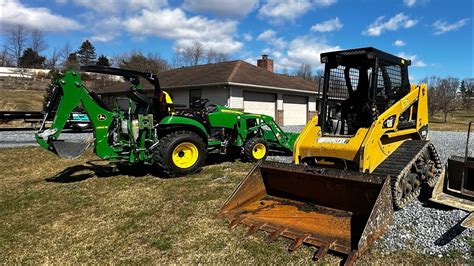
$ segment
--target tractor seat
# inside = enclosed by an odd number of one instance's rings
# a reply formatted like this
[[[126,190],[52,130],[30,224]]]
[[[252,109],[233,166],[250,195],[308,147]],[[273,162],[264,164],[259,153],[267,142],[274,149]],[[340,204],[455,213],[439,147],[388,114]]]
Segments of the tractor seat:
[[[137,106],[136,109],[136,113],[139,114],[145,115],[150,114],[153,109],[153,103],[150,98],[143,94],[136,91],[129,91],[128,96],[131,100],[135,102]]]

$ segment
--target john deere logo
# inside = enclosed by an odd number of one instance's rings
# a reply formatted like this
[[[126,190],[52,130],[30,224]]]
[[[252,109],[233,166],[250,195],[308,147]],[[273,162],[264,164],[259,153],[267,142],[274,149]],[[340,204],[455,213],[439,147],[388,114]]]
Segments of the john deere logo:
[[[99,114],[98,116],[97,114],[97,119],[100,121],[105,121],[107,118],[108,117],[104,114]]]

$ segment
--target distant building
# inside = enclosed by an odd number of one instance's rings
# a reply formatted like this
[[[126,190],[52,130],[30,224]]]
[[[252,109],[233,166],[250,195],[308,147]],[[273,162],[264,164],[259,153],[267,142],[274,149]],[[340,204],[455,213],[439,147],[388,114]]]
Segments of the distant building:
[[[189,107],[190,103],[197,99],[206,98],[212,103],[226,106],[248,112],[270,115],[281,125],[304,125],[312,117],[316,115],[318,89],[316,83],[305,80],[301,78],[273,72],[273,61],[265,55],[257,61],[257,66],[240,60],[173,69],[159,74],[161,87],[170,94],[175,104]],[[104,101],[111,103],[115,97],[125,96],[123,88],[111,88],[99,92]],[[152,95],[152,89],[144,88],[145,93]]]

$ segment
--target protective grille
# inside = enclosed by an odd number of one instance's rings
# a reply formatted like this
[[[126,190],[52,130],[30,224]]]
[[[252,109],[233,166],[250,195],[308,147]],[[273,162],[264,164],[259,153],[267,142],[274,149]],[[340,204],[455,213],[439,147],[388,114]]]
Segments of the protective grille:
[[[349,90],[346,84],[344,73],[345,66],[338,66],[338,67],[330,70],[329,84],[328,93],[328,99],[331,100],[341,101],[346,100],[349,96]],[[358,83],[359,75],[359,70],[354,68],[350,68],[349,73],[350,80],[352,87],[353,91],[356,91]]]
[[[382,61],[379,65],[377,82],[376,95],[378,97],[382,97],[386,98],[390,96],[391,92],[398,89],[402,86],[401,67],[398,65],[390,65]]]

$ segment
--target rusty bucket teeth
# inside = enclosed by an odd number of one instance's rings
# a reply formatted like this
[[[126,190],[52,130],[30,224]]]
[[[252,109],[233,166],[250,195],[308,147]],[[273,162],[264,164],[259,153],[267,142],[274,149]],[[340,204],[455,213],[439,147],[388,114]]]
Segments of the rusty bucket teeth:
[[[246,236],[250,236],[254,234],[266,224],[264,223],[257,223],[250,226],[250,227],[246,235]]]
[[[229,230],[233,230],[234,229],[241,223],[242,223],[245,218],[246,217],[237,216],[239,217],[237,217],[230,222],[229,227],[228,225]]]
[[[320,259],[325,256],[329,249],[329,245],[321,245],[318,250],[315,254],[313,258],[314,261],[318,261]]]
[[[285,230],[285,228],[280,228],[276,230],[270,234],[266,240],[267,243],[271,243],[277,239]]]
[[[294,240],[292,244],[290,245],[289,250],[290,252],[294,251],[300,247],[303,243],[310,235],[311,234],[307,233],[303,235],[302,235]]]

